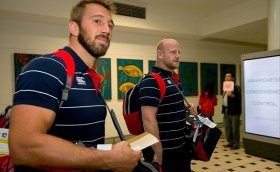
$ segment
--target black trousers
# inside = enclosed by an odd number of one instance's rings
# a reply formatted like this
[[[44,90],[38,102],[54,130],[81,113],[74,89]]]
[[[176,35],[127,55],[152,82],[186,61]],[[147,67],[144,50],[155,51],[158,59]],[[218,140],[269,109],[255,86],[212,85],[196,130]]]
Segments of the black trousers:
[[[226,138],[229,144],[239,146],[240,144],[240,115],[232,115],[227,113],[227,110],[225,110],[224,117],[224,124],[226,136]]]

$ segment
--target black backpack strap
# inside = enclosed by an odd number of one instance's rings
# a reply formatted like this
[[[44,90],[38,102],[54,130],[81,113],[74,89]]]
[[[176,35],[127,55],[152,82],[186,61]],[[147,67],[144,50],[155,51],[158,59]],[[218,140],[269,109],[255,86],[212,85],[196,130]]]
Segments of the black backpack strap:
[[[191,105],[187,100],[184,95],[181,91],[179,87],[172,78],[169,77],[169,78],[179,92],[183,98],[183,99],[188,107],[188,108],[192,106]]]
[[[60,108],[62,106],[63,102],[67,100],[68,98],[68,93],[72,86],[74,80],[75,70],[75,64],[73,58],[70,53],[65,50],[59,50],[53,53],[53,54],[61,59],[65,64],[66,69],[67,73],[67,77],[65,87],[63,90],[62,95],[61,101],[59,107]]]

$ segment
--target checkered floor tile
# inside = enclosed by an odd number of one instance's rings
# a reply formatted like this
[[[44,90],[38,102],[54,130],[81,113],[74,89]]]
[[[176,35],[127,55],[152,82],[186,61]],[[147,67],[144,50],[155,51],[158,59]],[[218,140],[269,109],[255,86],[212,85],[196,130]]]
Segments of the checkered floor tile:
[[[280,172],[280,163],[268,160],[262,158],[249,155],[245,153],[243,148],[241,147],[242,148],[236,150],[232,150],[223,146],[227,144],[225,139],[221,138],[218,143],[214,153],[213,154],[210,161],[206,162],[199,161],[193,160],[192,163],[192,171],[195,172]]]

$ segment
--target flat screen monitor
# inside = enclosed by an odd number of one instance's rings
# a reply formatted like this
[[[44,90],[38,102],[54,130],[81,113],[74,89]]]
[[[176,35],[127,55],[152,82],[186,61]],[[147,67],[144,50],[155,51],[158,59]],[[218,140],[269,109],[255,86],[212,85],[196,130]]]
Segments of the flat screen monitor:
[[[264,143],[268,144],[264,147],[271,147],[268,145],[276,146],[275,148],[279,148],[280,142],[280,49],[274,50],[261,52],[242,55],[241,59],[242,85],[242,96],[243,128],[243,136],[246,150],[246,143]],[[279,158],[279,150],[278,152],[277,158]]]
[[[273,138],[280,138],[280,72],[280,55],[279,51],[268,51],[264,52],[244,55],[242,63],[243,65],[243,85],[244,89],[243,95],[244,95],[243,99],[245,123],[244,129],[245,133],[256,134],[256,135],[265,136]]]

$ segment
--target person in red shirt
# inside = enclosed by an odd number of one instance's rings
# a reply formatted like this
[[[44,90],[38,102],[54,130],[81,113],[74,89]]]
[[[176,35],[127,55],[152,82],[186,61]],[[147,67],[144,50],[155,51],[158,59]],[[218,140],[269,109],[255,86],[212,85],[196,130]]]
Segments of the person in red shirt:
[[[206,116],[209,117],[210,120],[213,121],[212,116],[213,118],[214,112],[214,108],[217,104],[217,97],[215,93],[214,92],[213,85],[208,83],[209,84],[206,84],[204,89],[202,93],[199,98],[199,104],[201,113]]]

